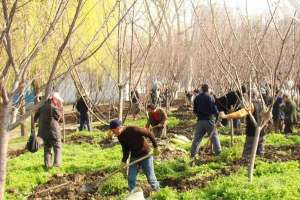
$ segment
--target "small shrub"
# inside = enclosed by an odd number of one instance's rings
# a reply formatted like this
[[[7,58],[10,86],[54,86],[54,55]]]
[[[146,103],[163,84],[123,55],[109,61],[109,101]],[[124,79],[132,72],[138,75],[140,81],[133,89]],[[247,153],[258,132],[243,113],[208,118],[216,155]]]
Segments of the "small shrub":
[[[99,188],[100,190],[99,192],[103,195],[108,196],[115,195],[119,195],[126,191],[128,187],[127,184],[126,180],[121,173],[120,173],[113,176],[108,180]]]

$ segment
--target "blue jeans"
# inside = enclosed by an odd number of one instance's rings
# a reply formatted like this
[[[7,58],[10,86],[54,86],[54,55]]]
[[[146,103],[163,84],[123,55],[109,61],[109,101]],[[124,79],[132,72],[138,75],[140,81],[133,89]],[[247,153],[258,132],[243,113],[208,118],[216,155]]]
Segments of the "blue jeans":
[[[157,180],[155,175],[153,162],[153,158],[152,156],[142,161],[137,164],[133,165],[129,167],[128,176],[128,180],[129,190],[132,191],[136,186],[136,180],[138,172],[138,170],[139,164],[147,178],[148,182],[151,186],[152,188],[156,190],[159,189],[159,184]],[[133,159],[132,159],[131,162],[135,160]]]
[[[191,157],[195,157],[198,152],[199,152],[200,144],[202,140],[206,133],[208,133],[208,135],[212,138],[210,138],[213,145],[213,152],[217,154],[221,152],[221,147],[217,131],[215,127],[215,122],[212,120],[200,120],[197,122],[196,129],[196,130],[192,144],[191,151]]]

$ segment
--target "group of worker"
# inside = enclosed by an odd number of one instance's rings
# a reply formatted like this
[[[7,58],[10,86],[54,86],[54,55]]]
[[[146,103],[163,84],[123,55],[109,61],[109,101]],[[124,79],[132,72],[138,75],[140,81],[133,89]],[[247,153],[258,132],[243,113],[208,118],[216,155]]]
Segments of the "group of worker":
[[[129,190],[132,191],[136,188],[136,178],[140,167],[146,176],[149,183],[154,190],[159,189],[159,184],[155,175],[153,160],[153,156],[159,155],[157,138],[162,139],[166,138],[167,115],[165,111],[153,104],[147,105],[148,116],[148,120],[144,128],[123,125],[121,121],[117,119],[111,121],[109,127],[113,135],[117,137],[122,147],[123,156],[120,168],[124,168],[128,162],[131,163],[139,159],[146,157],[137,164],[129,165],[128,170],[128,182]],[[197,122],[191,148],[191,165],[194,165],[198,155],[201,141],[207,133],[213,147],[213,153],[218,156],[222,150],[217,129],[217,122],[220,119],[237,119],[246,117],[246,138],[243,153],[243,157],[247,159],[251,153],[253,144],[257,129],[257,125],[266,119],[264,112],[263,103],[257,90],[250,90],[244,97],[246,102],[242,109],[227,114],[218,111],[214,98],[209,92],[210,88],[207,84],[203,84],[200,90],[193,100],[193,110],[197,118]],[[39,119],[39,133],[45,142],[45,166],[48,168],[52,167],[51,152],[52,147],[54,150],[54,166],[60,167],[61,163],[61,139],[59,129],[60,112],[54,102],[59,101],[56,96],[51,96],[45,104],[37,112],[35,119]],[[296,109],[296,105],[287,94],[282,95],[283,101],[280,105],[280,110],[284,111],[285,134],[291,134],[295,121]],[[265,130],[263,127],[260,131],[257,152],[258,155],[264,155],[264,140]],[[80,119],[80,130],[83,127],[87,120],[86,115]],[[147,138],[151,140],[154,149],[152,155],[150,155],[150,147],[146,140]],[[77,104],[77,108],[80,112],[80,100]],[[83,112],[87,112],[86,108]],[[277,108],[275,107],[275,113]]]

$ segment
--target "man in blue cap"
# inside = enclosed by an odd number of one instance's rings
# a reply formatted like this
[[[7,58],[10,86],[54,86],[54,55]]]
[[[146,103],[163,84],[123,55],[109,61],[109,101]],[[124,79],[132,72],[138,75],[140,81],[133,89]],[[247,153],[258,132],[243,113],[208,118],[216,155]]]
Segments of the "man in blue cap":
[[[155,156],[159,155],[157,144],[154,135],[150,131],[138,127],[130,126],[122,126],[122,122],[117,119],[110,122],[110,129],[112,132],[118,139],[122,147],[123,155],[121,167],[125,167],[125,166],[130,154],[130,162],[134,161],[148,155],[150,153],[150,149],[149,145],[145,139],[145,138],[149,138],[152,143],[154,148],[153,155]],[[140,166],[145,174],[149,183],[154,190],[159,190],[159,184],[156,178],[154,170],[153,157],[151,156],[140,162],[129,167],[128,176],[128,180],[129,190],[132,191],[136,186],[136,179],[138,172],[138,167]]]

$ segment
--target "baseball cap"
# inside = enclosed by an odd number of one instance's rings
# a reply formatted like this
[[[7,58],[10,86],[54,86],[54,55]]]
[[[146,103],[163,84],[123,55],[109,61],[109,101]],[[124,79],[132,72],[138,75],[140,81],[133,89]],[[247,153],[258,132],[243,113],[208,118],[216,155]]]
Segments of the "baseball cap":
[[[119,127],[123,124],[122,123],[119,119],[115,119],[111,121],[109,127],[110,129],[114,129]]]

